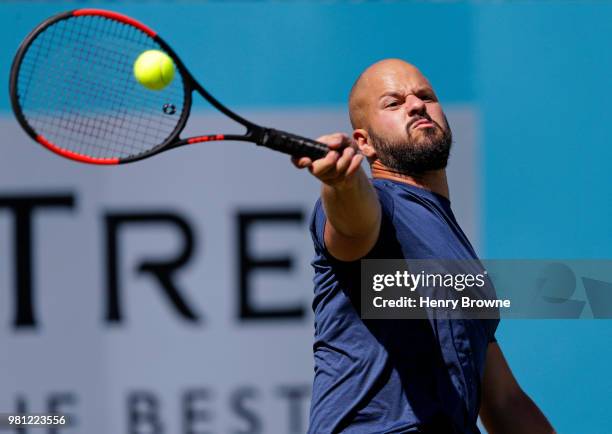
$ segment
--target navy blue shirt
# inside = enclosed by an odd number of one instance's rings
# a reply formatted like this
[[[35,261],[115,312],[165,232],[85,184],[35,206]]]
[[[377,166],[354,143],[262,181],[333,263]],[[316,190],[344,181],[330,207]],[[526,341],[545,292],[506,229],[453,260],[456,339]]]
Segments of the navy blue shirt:
[[[339,262],[327,251],[324,241],[325,214],[320,199],[315,206],[310,227],[315,249],[315,257],[312,263],[315,271],[314,284],[315,341],[314,346],[315,374],[311,407],[309,433],[323,434],[340,432],[369,434],[382,433],[428,432],[437,434],[456,433],[474,434],[479,432],[476,424],[480,403],[480,387],[488,344],[493,341],[498,320],[433,319],[391,320],[363,320],[359,314],[360,262]],[[476,253],[452,214],[449,199],[417,187],[389,180],[373,180],[382,209],[381,231],[377,242],[366,258],[393,259],[477,259]]]

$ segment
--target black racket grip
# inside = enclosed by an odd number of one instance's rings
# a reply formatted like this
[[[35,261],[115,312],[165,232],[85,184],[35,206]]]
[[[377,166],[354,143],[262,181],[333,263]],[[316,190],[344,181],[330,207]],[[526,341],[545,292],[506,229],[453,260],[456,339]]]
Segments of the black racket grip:
[[[314,160],[324,157],[328,153],[329,149],[327,145],[310,139],[282,131],[269,128],[266,128],[258,144],[283,153],[289,154],[295,157],[308,157]]]

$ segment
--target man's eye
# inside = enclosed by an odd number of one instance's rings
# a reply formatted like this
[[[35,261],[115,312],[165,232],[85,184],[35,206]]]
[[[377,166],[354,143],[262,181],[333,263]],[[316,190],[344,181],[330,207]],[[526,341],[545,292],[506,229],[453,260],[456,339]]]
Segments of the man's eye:
[[[395,107],[399,105],[399,102],[397,101],[392,101],[388,103],[387,103],[386,107]]]

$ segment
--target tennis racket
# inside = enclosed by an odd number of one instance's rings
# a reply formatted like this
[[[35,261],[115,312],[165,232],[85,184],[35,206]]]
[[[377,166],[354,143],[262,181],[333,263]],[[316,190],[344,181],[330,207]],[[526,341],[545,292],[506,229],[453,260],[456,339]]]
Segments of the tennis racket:
[[[170,46],[149,27],[127,16],[115,12],[97,9],[80,9],[53,16],[42,23],[27,36],[19,48],[12,65],[10,77],[10,95],[13,110],[21,126],[31,137],[46,148],[61,156],[84,163],[111,165],[137,161],[183,145],[222,140],[247,141],[298,157],[322,158],[329,151],[326,145],[300,136],[254,124],[230,110],[218,101],[197,82]],[[184,138],[180,137],[189,117],[194,92],[198,93],[222,113],[245,127],[245,134],[210,134]],[[134,62],[145,50],[161,50],[172,59],[177,73],[171,83],[161,90],[148,90],[136,80],[133,73]]]

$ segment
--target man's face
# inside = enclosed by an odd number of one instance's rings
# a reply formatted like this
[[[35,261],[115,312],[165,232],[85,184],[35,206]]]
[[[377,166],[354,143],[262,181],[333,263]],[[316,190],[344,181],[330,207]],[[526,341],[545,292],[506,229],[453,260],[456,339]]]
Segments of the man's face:
[[[385,166],[402,173],[417,174],[446,167],[452,141],[452,135],[442,108],[431,86],[424,76],[415,68],[405,63],[391,62],[391,64],[381,66],[378,71],[372,71],[372,77],[368,80],[366,113],[367,119],[367,131],[378,158]]]

